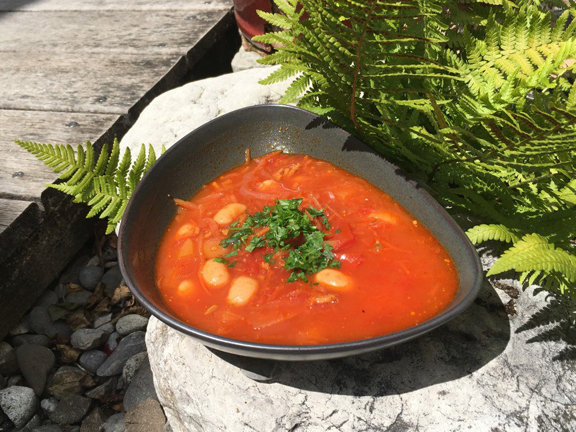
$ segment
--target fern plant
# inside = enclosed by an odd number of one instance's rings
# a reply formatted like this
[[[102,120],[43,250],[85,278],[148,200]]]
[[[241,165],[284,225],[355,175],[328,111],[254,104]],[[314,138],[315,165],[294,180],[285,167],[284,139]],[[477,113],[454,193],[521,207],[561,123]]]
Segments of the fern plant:
[[[57,173],[61,173],[59,177],[63,182],[46,185],[74,197],[74,201],[80,203],[86,203],[90,208],[87,218],[97,216],[108,219],[106,234],[113,232],[122,216],[132,193],[143,176],[156,160],[154,148],[150,145],[146,155],[146,146],[142,145],[139,153],[133,162],[129,147],[125,151],[121,158],[119,142],[115,139],[111,148],[104,144],[97,158],[93,145],[87,141],[85,148],[79,144],[75,153],[71,145],[43,144],[25,141],[16,141],[17,144],[34,155]]]
[[[296,76],[282,99],[324,116],[362,139],[414,177],[453,213],[468,214],[483,222],[468,231],[469,238],[477,244],[493,239],[509,245],[488,274],[493,275],[510,270],[518,271],[521,283],[543,285],[547,290],[569,296],[576,295],[576,255],[573,248],[576,235],[576,102],[576,10],[558,2],[487,0],[345,0],[274,0],[283,14],[259,13],[262,18],[286,30],[257,37],[258,41],[280,46],[277,52],[263,59],[261,63],[281,65],[263,83],[271,83]],[[566,9],[558,16],[553,6]]]

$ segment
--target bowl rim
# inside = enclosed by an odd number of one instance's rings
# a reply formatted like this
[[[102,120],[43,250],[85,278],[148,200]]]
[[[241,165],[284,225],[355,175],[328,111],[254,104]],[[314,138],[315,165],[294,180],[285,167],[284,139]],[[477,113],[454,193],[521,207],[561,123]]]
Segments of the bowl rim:
[[[365,143],[338,126],[318,115],[298,107],[278,104],[264,104],[244,107],[221,115],[192,130],[174,143],[156,162],[144,176],[133,192],[123,215],[118,234],[118,262],[125,282],[139,302],[158,319],[174,329],[192,337],[208,347],[234,354],[265,359],[299,361],[331,359],[356,355],[393,346],[410,340],[438,328],[457,316],[470,306],[480,291],[483,275],[480,259],[473,246],[460,227],[439,203],[415,181],[410,179],[406,180],[427,202],[438,210],[443,219],[464,243],[473,264],[474,282],[465,296],[458,302],[442,310],[436,315],[424,322],[408,328],[391,333],[369,338],[337,343],[316,345],[278,345],[247,341],[225,337],[196,328],[177,319],[158,309],[144,294],[134,281],[128,258],[125,221],[136,205],[136,198],[155,166],[159,164],[165,156],[175,151],[201,129],[212,127],[223,118],[244,113],[261,116],[253,111],[270,110],[279,110],[296,111],[308,115],[344,132],[367,146]],[[383,162],[389,165],[407,178],[403,171],[379,154]]]

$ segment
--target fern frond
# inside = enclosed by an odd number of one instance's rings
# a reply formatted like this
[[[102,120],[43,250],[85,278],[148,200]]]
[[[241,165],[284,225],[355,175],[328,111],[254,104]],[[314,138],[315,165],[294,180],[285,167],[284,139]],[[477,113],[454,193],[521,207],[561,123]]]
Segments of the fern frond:
[[[85,148],[79,144],[76,155],[70,145],[41,144],[32,142],[18,141],[15,142],[52,168],[55,172],[64,171],[60,178],[66,180],[58,183],[46,185],[74,197],[74,201],[86,203],[90,209],[87,217],[93,217],[98,215],[102,218],[108,218],[107,233],[112,233],[122,216],[132,193],[143,176],[156,161],[156,154],[150,144],[147,157],[146,148],[143,144],[134,164],[128,148],[120,161],[120,147],[118,142],[115,138],[111,151],[105,143],[96,160],[94,148],[90,142],[86,143]],[[166,151],[163,146],[162,152]]]
[[[507,227],[500,224],[493,224],[489,225],[485,224],[481,224],[470,229],[465,233],[473,244],[479,244],[487,241],[494,240],[509,243],[515,243],[519,240],[518,236]]]

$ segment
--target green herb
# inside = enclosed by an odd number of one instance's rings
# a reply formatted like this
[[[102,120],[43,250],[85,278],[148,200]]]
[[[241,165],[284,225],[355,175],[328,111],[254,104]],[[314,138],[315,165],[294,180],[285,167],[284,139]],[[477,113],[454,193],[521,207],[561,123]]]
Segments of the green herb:
[[[293,270],[287,282],[292,282],[297,280],[308,281],[307,275],[312,274],[329,267],[340,268],[340,262],[334,259],[332,247],[323,240],[328,234],[320,230],[314,222],[317,218],[323,226],[329,229],[330,225],[324,211],[310,206],[303,210],[299,210],[303,200],[300,198],[287,200],[277,200],[274,206],[265,206],[263,211],[248,216],[240,228],[235,223],[229,227],[229,235],[219,244],[224,247],[233,247],[234,251],[222,257],[234,256],[242,247],[250,253],[259,248],[268,247],[276,251],[288,250],[288,256],[285,260],[284,267],[288,270]],[[264,261],[273,264],[272,253],[264,254]],[[261,229],[257,235],[256,228],[265,228],[265,233]]]

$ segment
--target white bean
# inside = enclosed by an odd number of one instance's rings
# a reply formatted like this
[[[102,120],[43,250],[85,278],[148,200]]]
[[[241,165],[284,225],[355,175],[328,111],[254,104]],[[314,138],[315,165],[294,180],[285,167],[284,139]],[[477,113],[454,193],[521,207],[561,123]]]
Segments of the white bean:
[[[377,211],[369,214],[369,218],[374,219],[385,222],[391,224],[396,224],[398,221],[398,217],[392,213],[384,211]]]
[[[212,259],[206,261],[203,267],[202,272],[202,276],[205,283],[211,287],[216,288],[221,287],[225,285],[229,282],[230,277],[227,266],[223,263],[218,262]]]
[[[325,269],[315,274],[315,278],[316,282],[317,282],[325,287],[333,289],[339,291],[344,291],[349,289],[352,287],[352,283],[349,277],[340,271],[333,269]]]
[[[240,276],[233,281],[230,288],[227,299],[229,304],[235,306],[241,306],[246,304],[254,295],[258,288],[258,281],[252,278],[244,276]]]
[[[198,234],[199,232],[199,227],[194,223],[186,223],[179,228],[177,232],[177,236],[180,238],[188,237],[192,237]]]
[[[194,288],[194,283],[190,280],[184,280],[179,284],[178,288],[178,292],[179,294],[183,294],[191,292]]]
[[[240,216],[244,212],[245,212],[247,207],[245,205],[238,203],[232,203],[225,206],[218,211],[214,217],[214,219],[219,225],[226,226],[230,224]]]

